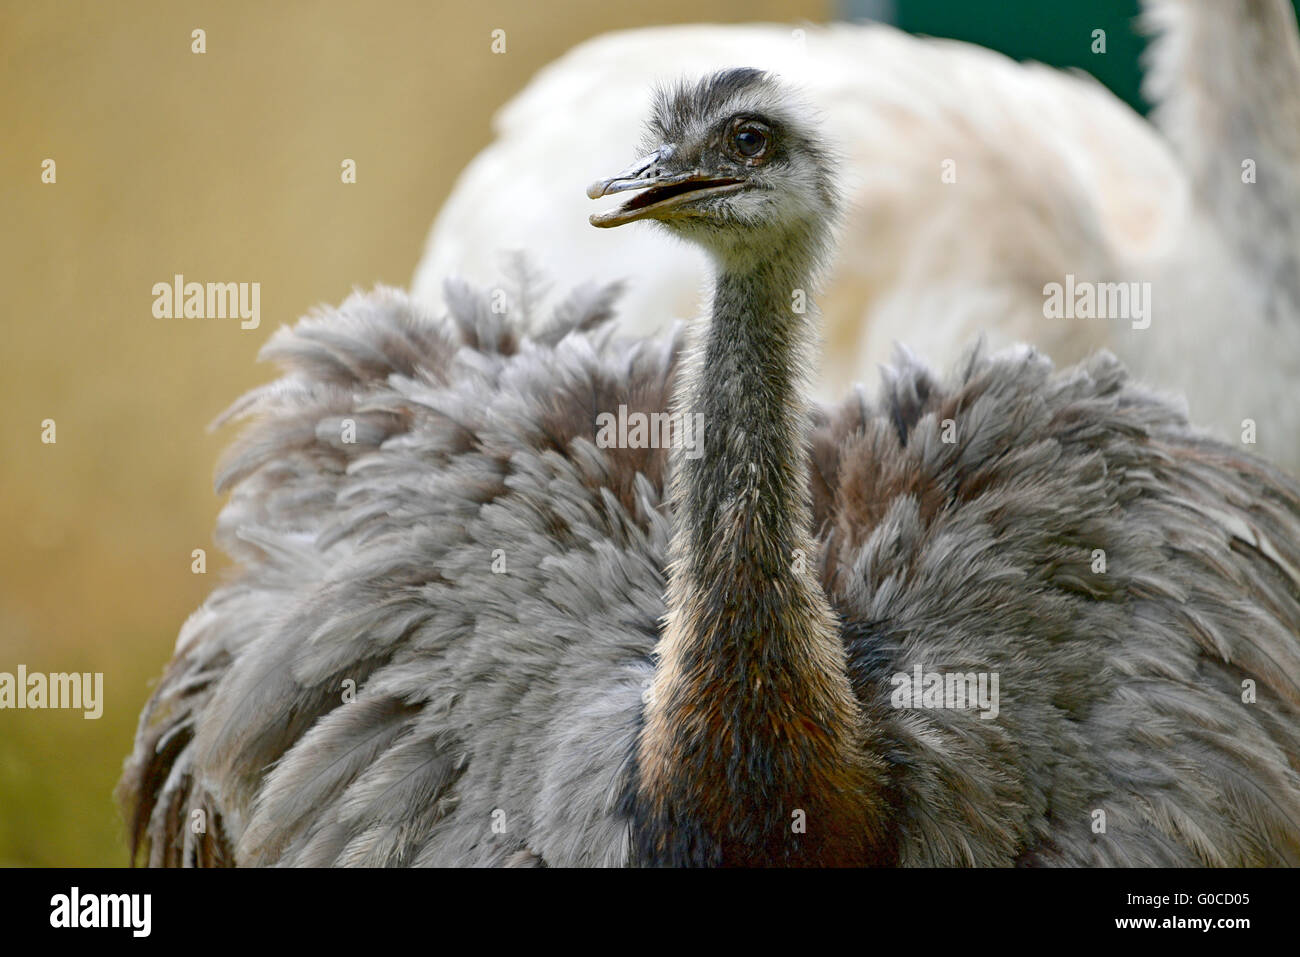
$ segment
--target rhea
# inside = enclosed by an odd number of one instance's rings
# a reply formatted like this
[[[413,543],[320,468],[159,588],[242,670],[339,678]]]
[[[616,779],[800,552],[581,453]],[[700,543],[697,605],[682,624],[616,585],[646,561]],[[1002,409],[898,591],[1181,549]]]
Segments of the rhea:
[[[674,529],[665,618],[655,682],[638,747],[637,838],[646,857],[678,863],[783,861],[864,863],[874,859],[883,834],[883,765],[865,749],[864,722],[848,679],[840,627],[807,558],[815,553],[804,438],[808,427],[804,370],[816,344],[814,317],[806,307],[827,254],[836,205],[828,157],[803,129],[799,105],[757,70],[731,70],[661,99],[649,133],[656,150],[624,172],[589,187],[589,197],[641,189],[621,207],[590,217],[593,225],[607,228],[651,217],[709,251],[717,263],[712,308],[703,340],[681,373],[679,412],[702,415],[707,431],[702,456],[672,458]],[[809,836],[787,839],[796,811],[818,823]]]
[[[1300,861],[1300,487],[1272,466],[1197,432],[1169,402],[1133,383],[1108,354],[1058,372],[1031,350],[969,355],[944,382],[901,353],[876,401],[858,393],[828,410],[806,403],[805,361],[816,335],[815,289],[836,221],[837,177],[821,131],[775,77],[739,68],[665,90],[656,101],[642,160],[588,192],[631,197],[591,220],[603,228],[650,220],[710,252],[716,271],[709,312],[691,341],[611,337],[614,289],[579,288],[542,320],[536,282],[520,272],[505,312],[462,283],[448,283],[449,316],[437,321],[393,290],[360,296],[277,334],[266,351],[287,373],[232,410],[258,419],[224,464],[218,485],[233,490],[217,534],[242,567],[183,627],[174,657],[144,713],[121,788],[135,838],[156,864],[628,865],[1249,865]],[[595,423],[622,408],[703,423],[688,448],[605,448]],[[988,708],[932,691],[930,675],[999,693]]]

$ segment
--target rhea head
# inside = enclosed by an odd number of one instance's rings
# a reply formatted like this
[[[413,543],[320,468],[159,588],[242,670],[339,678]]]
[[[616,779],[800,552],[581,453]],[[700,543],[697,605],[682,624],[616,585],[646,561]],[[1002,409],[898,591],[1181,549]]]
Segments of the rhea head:
[[[644,219],[654,220],[727,260],[737,253],[790,253],[776,244],[799,243],[817,256],[836,211],[830,152],[816,141],[808,121],[809,109],[766,72],[745,68],[722,71],[695,83],[683,83],[657,92],[641,159],[614,176],[592,183],[587,192],[592,199],[615,193],[641,190],[620,206],[589,218],[594,227],[613,227]]]

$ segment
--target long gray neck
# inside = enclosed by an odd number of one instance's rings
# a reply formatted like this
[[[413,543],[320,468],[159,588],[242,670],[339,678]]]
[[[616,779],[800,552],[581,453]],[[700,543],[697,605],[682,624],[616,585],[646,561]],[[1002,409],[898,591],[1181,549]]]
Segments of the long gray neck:
[[[711,319],[677,396],[680,412],[702,414],[703,431],[702,454],[690,459],[680,447],[674,451],[674,492],[679,503],[678,552],[684,571],[696,584],[741,575],[769,580],[784,576],[798,549],[808,549],[810,540],[806,453],[803,447],[807,410],[800,379],[815,335],[809,263],[757,263],[723,269],[716,281]],[[802,301],[804,314],[794,310]]]
[[[703,415],[703,451],[697,458],[675,447],[673,463],[674,531],[664,630],[657,649],[659,660],[638,751],[639,809],[633,833],[642,858],[657,863],[827,864],[867,862],[876,852],[879,831],[873,798],[878,767],[864,755],[860,709],[848,680],[838,623],[819,584],[809,502],[805,404],[801,396],[802,366],[814,336],[811,263],[791,255],[805,243],[772,244],[780,261],[724,261],[717,278],[711,319],[685,370],[677,398],[678,412]],[[820,820],[818,832],[792,833],[792,813]]]

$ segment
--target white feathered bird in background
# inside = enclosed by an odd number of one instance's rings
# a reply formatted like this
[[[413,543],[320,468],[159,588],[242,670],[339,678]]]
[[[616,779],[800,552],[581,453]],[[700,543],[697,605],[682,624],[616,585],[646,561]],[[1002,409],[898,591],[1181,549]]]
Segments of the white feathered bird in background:
[[[442,281],[453,274],[488,283],[499,274],[502,250],[522,250],[563,288],[597,272],[628,277],[621,321],[638,333],[699,312],[707,269],[703,254],[650,227],[604,236],[586,224],[585,183],[623,163],[655,82],[741,64],[768,69],[803,88],[843,153],[853,203],[823,301],[826,321],[821,392],[836,395],[851,381],[872,381],[898,341],[938,366],[947,366],[981,333],[995,346],[1024,341],[1069,364],[1105,347],[1116,353],[1137,377],[1187,397],[1192,419],[1240,442],[1245,419],[1253,422],[1258,451],[1300,471],[1300,226],[1300,45],[1290,0],[1147,0],[1148,16],[1159,33],[1147,89],[1159,105],[1156,129],[1087,74],[1062,72],[959,42],[917,38],[883,25],[665,27],[610,34],[588,41],[545,69],[496,116],[497,139],[468,166],[435,222],[413,284],[416,297],[440,310]],[[1122,318],[1046,318],[1045,285],[1074,282],[1148,284]]]

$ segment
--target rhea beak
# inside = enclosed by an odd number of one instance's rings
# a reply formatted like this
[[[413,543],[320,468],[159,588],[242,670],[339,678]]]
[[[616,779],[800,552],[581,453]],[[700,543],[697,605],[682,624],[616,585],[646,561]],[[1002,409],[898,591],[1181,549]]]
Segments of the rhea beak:
[[[591,215],[589,220],[594,227],[608,228],[647,218],[668,219],[680,214],[678,209],[704,197],[731,193],[745,188],[746,182],[735,178],[712,176],[697,169],[675,172],[664,169],[664,162],[672,156],[672,147],[664,146],[612,177],[597,181],[588,187],[587,194],[592,200],[614,193],[643,190],[620,206],[605,212]]]

